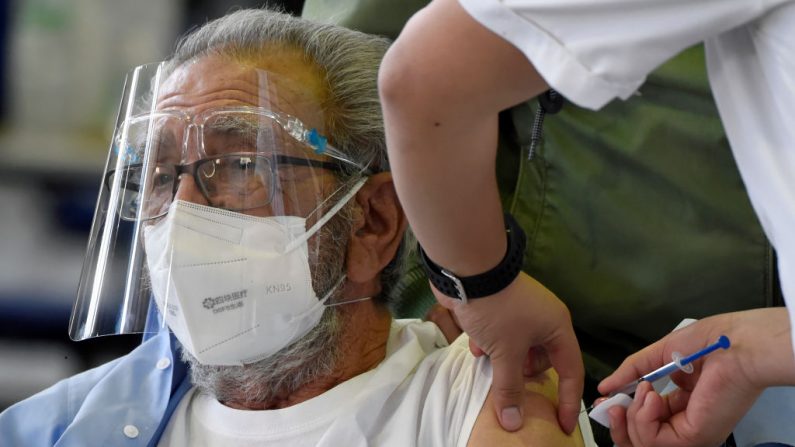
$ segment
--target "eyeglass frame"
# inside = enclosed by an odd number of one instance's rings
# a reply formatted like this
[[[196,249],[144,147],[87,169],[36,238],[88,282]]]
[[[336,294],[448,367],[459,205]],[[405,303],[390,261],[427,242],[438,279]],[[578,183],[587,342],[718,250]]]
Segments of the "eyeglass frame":
[[[254,152],[238,152],[221,154],[210,157],[204,157],[189,163],[181,164],[156,163],[156,164],[173,166],[176,172],[171,199],[172,201],[178,189],[181,175],[188,174],[193,178],[204,198],[210,203],[209,194],[203,182],[198,180],[197,172],[199,167],[205,163],[223,157],[245,155],[269,159],[272,183],[277,178],[276,171],[279,165],[303,166],[321,168],[343,173],[357,173],[363,175],[373,174],[368,167],[369,163],[364,166],[348,159],[346,155],[327,142],[327,138],[318,133],[315,128],[308,128],[297,118],[285,113],[273,111],[262,107],[238,106],[209,108],[194,116],[178,110],[165,110],[133,116],[124,122],[119,128],[129,126],[128,121],[138,118],[151,119],[158,116],[171,116],[183,119],[186,123],[186,130],[195,125],[202,129],[205,121],[214,115],[226,112],[232,112],[254,114],[270,118],[282,127],[294,140],[310,147],[315,154],[330,156],[334,161],[326,161],[295,157],[282,154],[272,154],[268,156]],[[102,182],[111,192],[112,186],[110,181],[114,173],[136,167],[141,167],[143,172],[144,163],[134,163],[119,169],[108,170]],[[265,206],[272,202],[274,189],[272,184],[267,202],[256,207]],[[168,213],[166,211],[156,216],[149,216],[143,220],[156,219]],[[183,148],[187,145],[187,133],[182,142]],[[136,220],[124,217],[120,215],[123,220]],[[140,193],[139,189],[126,188]],[[143,176],[139,186],[145,182]]]

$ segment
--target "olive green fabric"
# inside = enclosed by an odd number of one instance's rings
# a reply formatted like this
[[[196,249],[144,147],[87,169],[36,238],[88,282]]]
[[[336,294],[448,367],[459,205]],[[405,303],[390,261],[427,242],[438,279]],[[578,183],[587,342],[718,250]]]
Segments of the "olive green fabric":
[[[543,142],[535,160],[525,160],[530,135],[519,136],[524,150],[510,209],[529,234],[525,269],[563,299],[570,309],[590,376],[599,379],[610,373],[629,354],[664,336],[685,317],[700,318],[713,314],[774,304],[771,250],[752,209],[728,145],[706,80],[703,49],[700,45],[683,53],[654,72],[635,97],[627,101],[614,101],[597,113],[568,105],[560,113],[546,118]],[[518,129],[527,129],[531,114],[520,109],[512,113]]]
[[[331,23],[371,34],[377,34],[394,39],[412,14],[427,4],[428,0],[306,0],[302,12],[302,17],[326,23]]]
[[[521,105],[501,114],[498,177],[504,207],[516,217],[529,236],[524,269],[558,295],[570,308],[590,380],[599,380],[611,372],[625,357],[665,335],[685,317],[699,318],[718,313],[777,304],[772,251],[752,210],[723,131],[706,78],[703,47],[697,46],[680,54],[651,74],[636,96],[626,101],[614,101],[596,113],[567,103],[559,114],[546,116],[542,143],[531,160],[528,154],[535,102]],[[399,2],[353,1],[322,1],[308,0],[304,11],[317,19],[334,20],[349,27],[395,37],[411,6],[397,12]],[[416,261],[398,289],[403,298],[393,310],[399,316],[422,316],[434,301],[423,273]]]

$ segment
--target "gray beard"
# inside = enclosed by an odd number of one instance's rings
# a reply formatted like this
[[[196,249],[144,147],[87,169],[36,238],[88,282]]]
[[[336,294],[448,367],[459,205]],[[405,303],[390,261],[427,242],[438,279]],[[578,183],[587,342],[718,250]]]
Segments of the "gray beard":
[[[331,307],[325,309],[320,321],[309,333],[271,356],[251,364],[240,366],[221,366],[201,364],[185,350],[181,350],[183,360],[189,364],[192,383],[201,391],[214,397],[221,402],[234,402],[247,406],[259,406],[288,396],[306,385],[331,374],[337,365],[339,357],[339,338],[341,331],[341,319],[337,308]]]
[[[338,365],[341,354],[341,340],[344,318],[335,305],[325,309],[318,324],[304,336],[270,356],[250,364],[234,366],[204,365],[182,348],[181,357],[190,367],[192,383],[202,392],[211,396],[221,402],[232,402],[253,407],[263,406],[267,408],[269,403],[289,396],[304,386],[330,375]],[[318,237],[310,239],[310,260],[315,260],[312,271],[313,288],[321,294],[327,293],[344,273],[345,258],[351,227],[349,216],[355,202],[351,201],[317,233]],[[333,302],[338,293],[334,292],[329,301]]]

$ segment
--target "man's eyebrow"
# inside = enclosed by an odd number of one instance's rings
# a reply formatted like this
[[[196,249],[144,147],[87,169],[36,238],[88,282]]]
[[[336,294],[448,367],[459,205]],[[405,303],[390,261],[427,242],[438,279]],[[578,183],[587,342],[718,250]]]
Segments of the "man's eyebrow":
[[[253,117],[239,116],[221,116],[205,123],[204,128],[205,137],[210,137],[214,136],[221,137],[225,135],[233,136],[241,136],[248,139],[252,142],[256,141],[258,146],[264,144],[271,148],[273,144],[292,145],[296,143],[277,122],[267,119],[250,119]]]
[[[158,160],[163,160],[171,157],[180,158],[182,150],[182,141],[179,140],[176,135],[179,131],[168,125],[161,125],[155,130],[155,134],[151,140],[153,147],[156,151]],[[138,142],[142,144],[146,142]]]
[[[177,140],[174,135],[174,132],[169,128],[159,129],[157,141],[161,144],[168,144],[172,146],[177,145]]]
[[[224,132],[229,132],[252,133],[260,131],[260,124],[256,121],[243,118],[239,116],[222,116],[214,119],[204,125],[205,130]]]

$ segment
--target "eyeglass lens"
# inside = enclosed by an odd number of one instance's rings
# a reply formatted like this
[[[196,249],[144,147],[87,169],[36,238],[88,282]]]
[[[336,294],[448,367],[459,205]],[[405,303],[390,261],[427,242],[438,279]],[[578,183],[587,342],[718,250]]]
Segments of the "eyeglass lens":
[[[117,180],[122,189],[121,214],[125,219],[135,219],[140,207],[142,219],[157,217],[166,213],[174,198],[181,176],[192,175],[197,186],[211,206],[237,211],[268,205],[272,199],[275,179],[272,161],[275,152],[285,152],[300,145],[270,118],[249,113],[227,112],[210,114],[200,126],[202,130],[201,149],[206,157],[187,165],[181,165],[187,122],[178,116],[148,117],[131,121],[127,127],[126,167],[109,175],[107,182],[110,188]],[[143,154],[150,154],[148,164],[143,163]],[[269,148],[273,154],[263,153],[263,148]],[[148,167],[148,175],[144,176],[144,166]],[[142,189],[141,181],[147,181]]]

